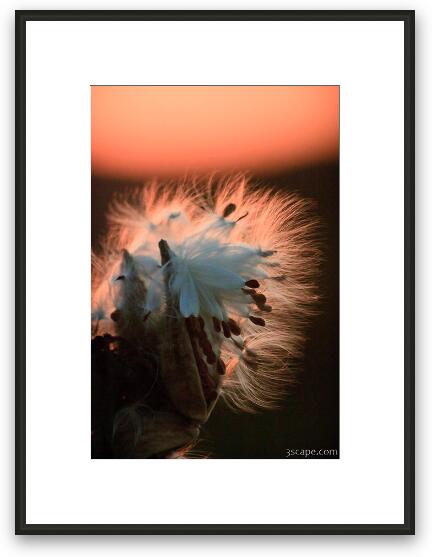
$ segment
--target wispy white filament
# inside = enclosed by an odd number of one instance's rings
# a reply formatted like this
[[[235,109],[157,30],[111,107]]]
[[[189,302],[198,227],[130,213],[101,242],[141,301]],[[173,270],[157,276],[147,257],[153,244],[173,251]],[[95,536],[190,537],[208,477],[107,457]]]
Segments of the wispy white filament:
[[[113,205],[110,217],[110,232],[101,255],[94,256],[93,319],[102,321],[98,327],[113,328],[109,317],[116,310],[122,310],[127,319],[138,323],[138,334],[146,335],[146,326],[160,335],[164,332],[158,329],[158,317],[164,311],[165,295],[164,279],[169,276],[168,287],[178,309],[178,319],[201,315],[210,340],[228,367],[222,392],[228,402],[242,409],[250,410],[256,407],[272,407],[283,395],[283,388],[293,377],[292,363],[301,353],[305,320],[311,312],[317,297],[313,281],[317,265],[316,221],[311,217],[310,203],[292,194],[271,191],[263,186],[251,186],[242,175],[229,178],[146,184],[131,200],[118,201]],[[234,323],[228,339],[215,329],[213,317],[219,322]],[[163,267],[158,246],[161,239],[166,240],[170,250],[170,259]]]

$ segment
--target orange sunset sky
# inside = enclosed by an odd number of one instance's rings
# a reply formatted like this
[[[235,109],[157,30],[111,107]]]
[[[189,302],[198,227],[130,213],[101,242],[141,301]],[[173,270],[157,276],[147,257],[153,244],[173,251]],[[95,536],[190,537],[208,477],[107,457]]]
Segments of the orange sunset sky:
[[[190,171],[266,170],[280,167],[287,168],[337,159],[339,144],[339,86],[134,86],[93,86],[91,91],[92,113],[92,172],[97,175],[124,177],[135,177],[158,174],[175,175]]]

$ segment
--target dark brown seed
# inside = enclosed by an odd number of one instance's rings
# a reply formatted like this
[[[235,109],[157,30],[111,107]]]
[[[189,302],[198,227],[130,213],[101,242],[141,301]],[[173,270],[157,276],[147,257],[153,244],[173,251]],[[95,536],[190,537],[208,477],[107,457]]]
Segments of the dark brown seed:
[[[188,329],[190,334],[193,335],[197,335],[201,334],[201,329],[198,320],[198,318],[194,316],[189,316],[191,317],[186,318]]]
[[[271,312],[272,310],[272,306],[265,304],[267,305],[261,306],[260,305],[260,309],[263,311],[267,312]]]
[[[274,254],[276,252],[273,250],[268,250],[266,251],[262,251],[260,255],[265,258],[266,257],[268,257]]]
[[[223,212],[223,218],[226,218],[233,213],[236,209],[236,205],[232,203],[229,203],[225,208]]]
[[[230,338],[231,337],[231,333],[228,325],[226,322],[222,321],[222,325],[223,333],[226,338]]]
[[[219,333],[221,330],[221,326],[219,320],[217,318],[213,317],[213,323],[215,331]]]
[[[233,319],[229,319],[228,323],[231,333],[237,336],[238,336],[241,334],[241,330],[239,326]]]
[[[253,293],[252,296],[257,306],[259,307],[264,306],[267,300],[265,295],[260,293]]]
[[[121,316],[121,311],[117,309],[113,311],[110,316],[111,318],[114,322],[118,322]]]
[[[263,318],[257,317],[250,315],[249,318],[254,324],[261,326],[265,326],[265,321]]]
[[[217,362],[217,371],[220,375],[224,375],[226,371],[226,367],[224,362],[222,361],[224,360],[219,359]]]
[[[202,330],[204,330],[205,325],[204,320],[200,315],[197,317],[199,325]]]
[[[259,286],[260,286],[258,281],[254,279],[252,279],[245,282],[245,286],[246,286],[250,288],[259,288]]]
[[[212,351],[212,347],[209,341],[205,335],[200,335],[198,338],[200,346],[206,354],[211,351]]]
[[[185,324],[188,331],[190,335],[193,335],[194,331],[194,329],[192,319],[193,319],[190,315],[190,317],[185,318]]]

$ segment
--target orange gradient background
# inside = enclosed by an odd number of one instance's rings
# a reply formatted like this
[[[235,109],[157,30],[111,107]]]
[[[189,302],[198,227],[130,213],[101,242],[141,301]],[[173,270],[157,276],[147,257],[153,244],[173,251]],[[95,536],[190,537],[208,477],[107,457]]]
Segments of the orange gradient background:
[[[96,86],[92,86],[92,173],[103,176],[138,177],[151,174],[174,175],[192,171],[263,170],[294,167],[337,159],[339,146],[339,86]]]

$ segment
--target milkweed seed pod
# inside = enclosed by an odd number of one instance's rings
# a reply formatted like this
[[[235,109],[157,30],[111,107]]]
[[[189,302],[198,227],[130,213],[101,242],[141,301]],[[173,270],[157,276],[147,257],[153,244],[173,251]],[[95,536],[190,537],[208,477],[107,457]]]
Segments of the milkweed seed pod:
[[[314,284],[319,256],[316,234],[317,228],[310,202],[283,191],[275,192],[262,185],[252,184],[243,176],[231,176],[226,178],[191,179],[178,182],[148,183],[130,198],[114,201],[109,216],[110,230],[101,253],[93,256],[92,336],[111,335],[122,338],[146,352],[154,353],[160,365],[160,376],[173,410],[195,424],[205,423],[219,395],[234,408],[244,411],[275,407],[283,399],[286,387],[294,378],[292,362],[301,354],[306,320],[313,311],[317,298]]]

